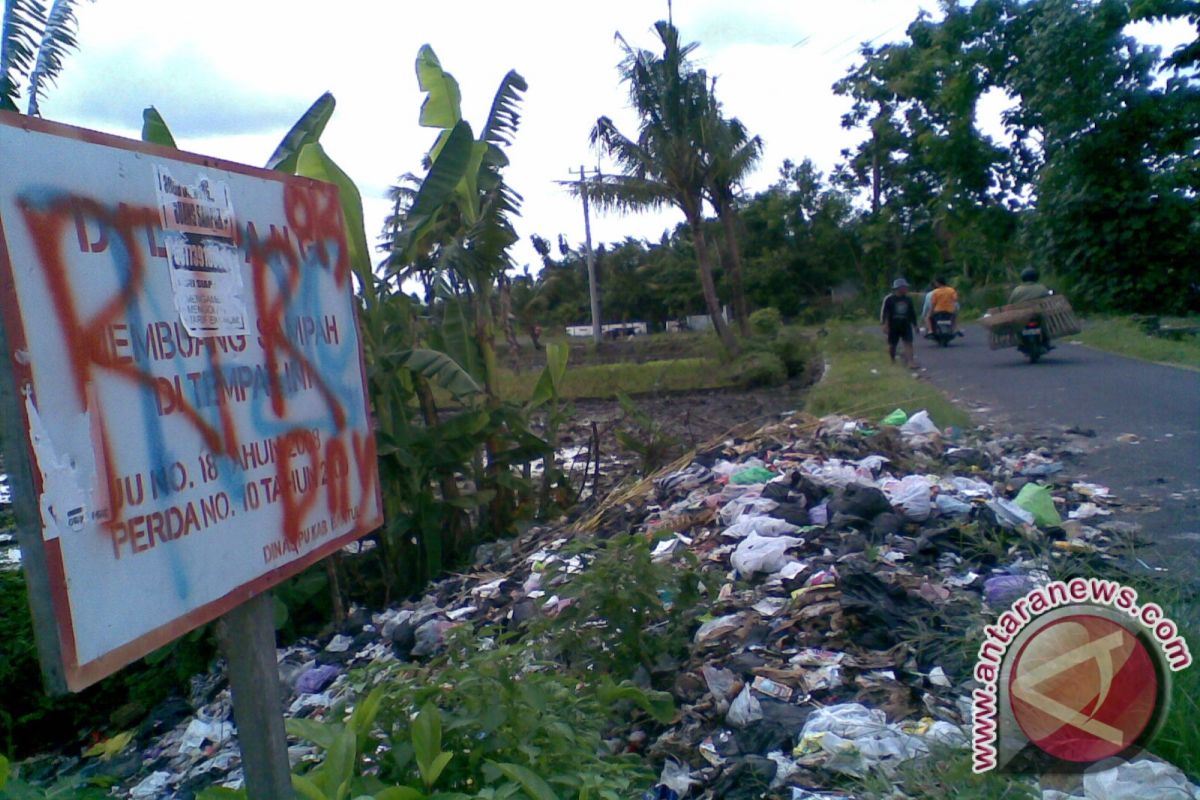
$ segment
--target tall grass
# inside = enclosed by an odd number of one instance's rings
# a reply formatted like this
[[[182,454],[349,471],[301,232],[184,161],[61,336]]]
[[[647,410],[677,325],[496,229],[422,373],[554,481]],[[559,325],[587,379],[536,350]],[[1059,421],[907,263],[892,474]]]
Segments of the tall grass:
[[[817,415],[841,413],[877,420],[896,408],[901,408],[910,414],[925,408],[938,426],[967,426],[970,421],[968,415],[931,384],[917,379],[903,366],[889,362],[883,337],[876,332],[869,333],[864,331],[872,325],[865,320],[853,323],[839,323],[828,326],[828,335],[819,341],[827,363],[825,376],[811,391],[806,408],[809,412]]]
[[[618,391],[633,395],[661,392],[680,392],[722,388],[733,385],[734,378],[731,368],[713,359],[694,357],[681,359],[650,361],[643,363],[620,363],[572,366],[565,375],[562,395],[564,399],[613,398]],[[518,374],[501,369],[498,382],[500,394],[507,399],[520,400],[528,398],[538,377],[537,373],[529,372]]]
[[[1122,317],[1091,319],[1082,333],[1070,339],[1100,349],[1131,357],[1154,362],[1200,369],[1200,338],[1195,337],[1179,341],[1148,335],[1132,320]],[[1200,319],[1193,317],[1180,322],[1192,325],[1200,325]]]

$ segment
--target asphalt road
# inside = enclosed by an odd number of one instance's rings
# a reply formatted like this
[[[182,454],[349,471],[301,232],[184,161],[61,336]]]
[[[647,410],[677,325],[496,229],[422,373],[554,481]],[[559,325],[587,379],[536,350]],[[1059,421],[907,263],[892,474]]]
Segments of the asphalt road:
[[[916,359],[928,378],[993,428],[1032,435],[1050,435],[1077,450],[1067,462],[1066,471],[1074,478],[1108,486],[1125,505],[1113,518],[1139,523],[1153,544],[1141,555],[1146,562],[1192,580],[1200,580],[1200,372],[1152,364],[1077,345],[1061,344],[1036,364],[1030,364],[1016,349],[988,350],[986,330],[967,325],[964,336],[945,349],[922,339],[916,345]],[[1072,429],[1095,435],[1067,434]]]

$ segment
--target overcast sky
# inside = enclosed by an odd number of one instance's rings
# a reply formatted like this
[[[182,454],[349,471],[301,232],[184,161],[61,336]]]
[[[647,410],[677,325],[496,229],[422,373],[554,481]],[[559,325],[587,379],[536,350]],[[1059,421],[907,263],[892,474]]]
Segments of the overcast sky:
[[[653,22],[666,17],[667,0],[609,0],[603,4],[563,0],[443,0],[434,4],[356,0],[333,3],[296,0],[209,0],[200,4],[149,0],[100,0],[80,6],[79,51],[70,56],[60,80],[41,107],[45,118],[138,138],[144,106],[158,107],[184,150],[262,166],[288,128],[323,91],[332,91],[339,104],[321,142],[357,183],[365,199],[368,238],[374,241],[387,211],[386,187],[407,170],[416,172],[436,133],[416,125],[421,98],[413,66],[418,47],[428,42],[461,86],[465,116],[478,133],[500,80],[510,68],[522,73],[529,85],[506,179],[526,200],[517,228],[523,239],[513,254],[518,265],[538,262],[528,242],[530,233],[583,241],[580,204],[554,183],[579,165],[598,163],[586,137],[598,116],[609,115],[628,133],[635,129],[615,67],[622,53],[613,36],[618,31],[635,46],[654,47]],[[827,172],[858,136],[839,127],[848,103],[829,88],[855,61],[860,43],[897,41],[922,7],[935,11],[934,0],[840,0],[831,4],[809,0],[674,0],[674,20],[685,40],[701,43],[694,60],[718,78],[717,93],[728,114],[737,116],[766,142],[763,163],[746,188],[758,191],[774,181],[782,160],[810,157]],[[592,221],[594,242],[618,240],[628,235],[654,239],[683,218],[676,212],[600,216]],[[1190,34],[1186,26],[1149,32],[1140,25],[1139,38],[1170,45]],[[985,113],[994,118],[1002,104],[996,101]]]

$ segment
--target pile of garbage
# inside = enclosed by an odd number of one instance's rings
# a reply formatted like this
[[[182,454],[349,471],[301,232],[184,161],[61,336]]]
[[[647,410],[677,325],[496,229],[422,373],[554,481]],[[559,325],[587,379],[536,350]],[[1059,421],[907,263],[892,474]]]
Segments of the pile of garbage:
[[[390,661],[420,661],[441,652],[451,628],[510,626],[563,609],[560,585],[588,568],[589,557],[563,548],[582,537],[633,533],[652,540],[655,560],[672,561],[689,552],[720,589],[709,594],[686,661],[670,677],[643,676],[672,691],[678,712],[669,727],[636,718],[616,734],[636,743],[661,776],[648,798],[844,798],[847,778],[893,774],[903,765],[939,750],[969,747],[972,648],[965,639],[1017,597],[1048,580],[1061,564],[1089,562],[1106,571],[1138,568],[1130,547],[1138,526],[1108,521],[1121,502],[1104,487],[1067,478],[1066,454],[1049,442],[940,428],[924,413],[897,412],[880,421],[792,414],[744,439],[728,439],[689,455],[650,478],[616,492],[584,519],[533,529],[518,539],[481,546],[473,569],[433,584],[424,597],[374,614],[357,609],[339,634],[279,650],[279,668],[289,716],[319,716],[355,698],[351,670]],[[227,685],[216,667],[193,681],[192,697],[156,711],[135,735],[122,775],[114,764],[88,766],[122,779],[121,797],[188,799],[206,785],[241,786],[242,776]],[[1078,784],[1074,793],[1047,789],[1045,798],[1154,796],[1158,785],[1195,790],[1174,766],[1150,762]],[[318,752],[308,742],[294,741],[289,752],[295,765]]]

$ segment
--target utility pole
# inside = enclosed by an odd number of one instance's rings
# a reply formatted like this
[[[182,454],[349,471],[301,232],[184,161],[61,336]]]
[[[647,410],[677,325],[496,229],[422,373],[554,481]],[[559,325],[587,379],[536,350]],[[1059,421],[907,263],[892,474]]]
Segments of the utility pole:
[[[588,276],[590,305],[594,342],[599,344],[602,339],[600,298],[598,289],[595,263],[591,240],[589,202],[587,191],[587,180],[584,165],[579,167],[579,178],[578,183],[583,205],[583,212],[585,231],[585,251]]]

